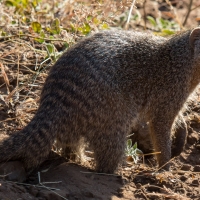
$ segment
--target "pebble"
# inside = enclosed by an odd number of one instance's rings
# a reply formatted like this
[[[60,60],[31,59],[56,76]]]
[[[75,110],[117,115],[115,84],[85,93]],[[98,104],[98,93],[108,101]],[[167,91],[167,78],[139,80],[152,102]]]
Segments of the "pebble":
[[[187,176],[183,175],[180,177],[181,182],[182,181],[186,181],[188,179]]]
[[[181,168],[181,170],[186,171],[190,171],[191,169],[191,165],[187,164],[183,164]]]
[[[196,185],[194,186],[199,186],[199,182],[198,179],[194,179],[192,182],[192,184]]]
[[[195,165],[194,168],[194,170],[192,171],[196,172],[200,172],[200,165]]]
[[[189,144],[193,145],[194,144],[198,141],[199,137],[198,133],[196,132],[194,132],[190,134],[187,139]]]

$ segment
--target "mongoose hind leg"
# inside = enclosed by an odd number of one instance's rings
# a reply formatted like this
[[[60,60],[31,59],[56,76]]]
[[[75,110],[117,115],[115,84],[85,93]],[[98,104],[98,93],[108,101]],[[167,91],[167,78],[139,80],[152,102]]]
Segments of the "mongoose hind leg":
[[[126,138],[124,133],[118,130],[118,131],[110,133],[108,132],[104,133],[100,132],[92,141],[92,144],[90,141],[91,146],[94,150],[94,156],[96,163],[96,171],[106,173],[113,173],[116,169],[121,161],[124,154],[125,144]],[[106,137],[104,136],[107,135]]]

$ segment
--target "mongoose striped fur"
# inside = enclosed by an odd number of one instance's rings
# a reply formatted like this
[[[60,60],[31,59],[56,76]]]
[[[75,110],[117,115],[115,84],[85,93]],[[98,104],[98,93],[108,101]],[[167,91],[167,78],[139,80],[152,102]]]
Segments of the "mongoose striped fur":
[[[111,173],[115,171],[123,156],[127,138],[126,136],[135,120],[141,118],[149,123],[149,130],[155,151],[162,151],[157,156],[159,166],[164,165],[171,157],[171,128],[176,117],[191,93],[193,92],[200,80],[200,27],[195,29],[183,32],[168,39],[141,32],[119,31],[107,31],[94,34],[84,39],[66,51],[51,69],[44,85],[41,95],[40,104],[37,112],[29,124],[22,130],[12,135],[4,140],[0,143],[0,161],[15,160],[21,160],[27,170],[38,166],[48,155],[55,140],[59,141],[64,146],[70,144],[77,146],[83,138],[87,142],[94,151],[97,171]],[[164,167],[169,170],[169,163]]]

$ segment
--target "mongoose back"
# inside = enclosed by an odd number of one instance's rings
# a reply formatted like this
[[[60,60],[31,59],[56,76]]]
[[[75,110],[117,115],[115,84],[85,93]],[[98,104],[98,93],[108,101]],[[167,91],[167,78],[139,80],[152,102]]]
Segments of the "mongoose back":
[[[55,140],[59,141],[64,146],[68,144],[78,145],[82,138],[89,143],[91,148],[93,148],[97,171],[111,173],[115,170],[122,159],[124,152],[126,141],[126,136],[135,120],[141,118],[149,122],[149,128],[155,151],[159,151],[162,153],[157,155],[158,164],[161,166],[171,159],[171,141],[170,134],[172,125],[175,119],[188,97],[196,87],[200,80],[200,28],[194,29],[178,34],[169,39],[164,38],[145,33],[125,31],[108,31],[97,33],[84,39],[66,51],[59,59],[51,69],[44,85],[41,95],[40,104],[37,112],[29,124],[22,130],[12,135],[0,143],[0,161],[15,160],[21,160],[27,170],[35,167],[41,163],[48,155]],[[169,165],[165,165],[165,169],[169,169]]]

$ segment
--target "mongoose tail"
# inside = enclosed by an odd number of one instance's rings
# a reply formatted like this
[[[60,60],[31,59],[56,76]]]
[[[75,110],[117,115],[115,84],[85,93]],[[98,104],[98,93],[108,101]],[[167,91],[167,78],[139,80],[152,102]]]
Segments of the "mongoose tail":
[[[48,155],[52,147],[53,141],[54,143],[56,131],[55,130],[56,126],[51,118],[52,114],[51,114],[46,111],[46,113],[39,109],[35,116],[27,126],[22,130],[13,134],[7,138],[3,140],[0,144],[0,162],[5,162],[11,160],[18,160],[22,162],[26,170],[34,168],[44,161],[44,160]]]

